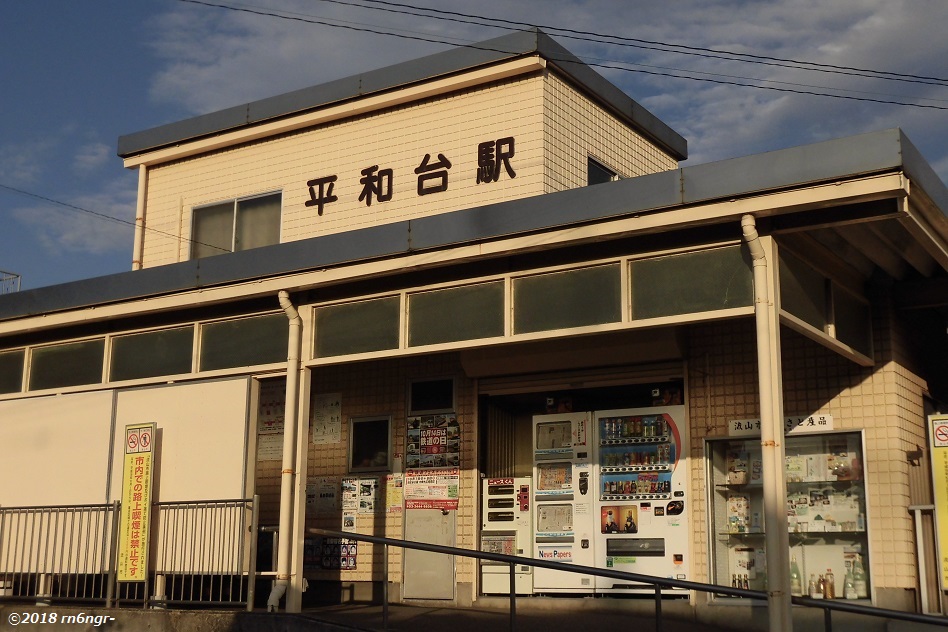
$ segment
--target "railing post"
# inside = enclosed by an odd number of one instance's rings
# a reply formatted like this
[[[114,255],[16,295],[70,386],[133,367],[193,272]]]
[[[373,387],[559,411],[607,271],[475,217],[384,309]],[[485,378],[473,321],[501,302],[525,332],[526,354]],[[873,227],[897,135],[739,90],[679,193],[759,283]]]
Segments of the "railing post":
[[[509,583],[510,595],[509,599],[510,617],[510,632],[516,632],[516,573],[515,575],[516,564],[512,562],[509,562]]]
[[[112,522],[111,527],[108,566],[107,570],[108,574],[107,585],[106,608],[112,608],[114,604],[116,581],[117,556],[120,518],[119,514],[120,510],[120,501],[116,500],[112,502]]]
[[[663,632],[662,601],[661,586],[655,583],[655,610],[656,632]]]
[[[251,516],[249,557],[248,580],[247,603],[247,611],[252,612],[254,607],[256,578],[257,546],[259,534],[259,494],[254,494],[252,501],[252,511]]]
[[[824,608],[824,628],[825,632],[832,632],[832,610],[828,608]]]
[[[388,544],[382,544],[382,588],[383,610],[383,630],[387,632],[388,628],[389,601],[388,596]]]

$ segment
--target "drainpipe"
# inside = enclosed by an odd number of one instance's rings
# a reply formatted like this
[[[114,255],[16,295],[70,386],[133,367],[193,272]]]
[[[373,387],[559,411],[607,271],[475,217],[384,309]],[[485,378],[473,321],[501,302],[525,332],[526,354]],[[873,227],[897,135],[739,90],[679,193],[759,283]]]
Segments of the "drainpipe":
[[[280,510],[278,533],[277,578],[268,598],[267,607],[270,612],[278,610],[281,597],[286,593],[290,580],[290,555],[292,540],[291,534],[293,509],[292,503],[296,473],[294,469],[297,425],[297,411],[299,395],[300,353],[302,333],[302,322],[298,312],[290,300],[288,292],[281,290],[278,295],[280,304],[284,310],[289,321],[289,331],[285,404]]]
[[[146,165],[143,164],[139,166],[139,175],[137,199],[134,240],[134,247],[132,266],[132,270],[141,270],[143,261],[143,249],[145,222],[146,199],[147,191],[148,173]]]
[[[782,406],[782,384],[780,362],[779,324],[774,303],[768,281],[771,276],[764,247],[757,232],[753,215],[742,216],[742,233],[750,252],[753,264],[754,294],[760,403],[763,487],[769,628],[773,632],[792,632],[791,597],[789,590],[789,538],[786,508],[785,455]]]

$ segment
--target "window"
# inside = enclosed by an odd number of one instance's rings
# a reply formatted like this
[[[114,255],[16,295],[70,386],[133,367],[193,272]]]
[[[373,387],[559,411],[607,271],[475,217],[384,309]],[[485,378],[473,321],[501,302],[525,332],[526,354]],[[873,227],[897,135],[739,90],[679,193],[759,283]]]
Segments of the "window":
[[[590,157],[587,157],[587,185],[593,185],[618,180],[617,173]]]
[[[386,416],[351,418],[349,432],[349,472],[390,472],[391,444],[390,430],[391,426],[391,418]]]
[[[620,322],[621,318],[621,284],[619,263],[594,267],[535,275],[513,280],[514,320],[514,333],[518,334]]]
[[[409,346],[417,346],[500,336],[504,335],[504,281],[497,281],[488,283],[409,294]]]
[[[25,354],[25,350],[22,349],[18,350],[0,352],[0,394],[9,393],[13,393],[21,391]]]
[[[184,327],[119,336],[113,339],[110,366],[110,381],[117,381],[187,373],[191,372],[194,332],[193,326]]]
[[[200,370],[205,371],[284,362],[287,358],[289,322],[284,313],[273,314],[202,324],[201,332]]]
[[[199,258],[260,247],[280,243],[281,193],[261,196],[232,200],[194,209],[192,215],[192,237],[191,258]]]
[[[454,412],[454,381],[451,377],[442,379],[413,381],[410,385],[409,392],[409,414]]]
[[[397,349],[399,345],[399,329],[400,299],[396,296],[321,307],[315,310],[316,317],[315,332],[315,357],[327,357],[392,349]]]
[[[95,339],[32,349],[30,364],[29,383],[29,391],[99,383],[102,381],[105,342],[104,338]]]

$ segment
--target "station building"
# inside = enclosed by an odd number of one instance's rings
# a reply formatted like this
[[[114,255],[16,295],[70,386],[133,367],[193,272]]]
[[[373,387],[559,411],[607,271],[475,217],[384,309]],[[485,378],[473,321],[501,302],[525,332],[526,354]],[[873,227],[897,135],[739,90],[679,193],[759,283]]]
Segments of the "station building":
[[[946,320],[948,256],[948,190],[900,129],[884,131],[684,168],[688,145],[681,136],[542,32],[528,31],[125,136],[117,147],[126,167],[140,173],[132,271],[0,296],[0,509],[109,503],[122,499],[129,426],[155,424],[152,501],[172,503],[260,497],[259,524],[280,529],[276,555],[289,611],[321,596],[372,595],[386,563],[393,598],[469,605],[497,590],[492,569],[472,561],[394,550],[384,562],[377,547],[306,536],[308,526],[477,548],[715,584],[762,589],[767,585],[766,523],[778,524],[801,584],[832,569],[841,599],[851,574],[860,575],[856,600],[896,609],[939,611],[941,593],[935,556],[929,420],[948,399]],[[636,594],[637,586],[523,570],[517,592],[541,595]],[[776,441],[787,513],[766,516],[761,482],[767,475],[761,437],[768,423],[781,426]],[[154,543],[145,574],[154,582],[164,562]],[[0,529],[0,582],[11,558]],[[683,592],[697,608],[711,598]]]

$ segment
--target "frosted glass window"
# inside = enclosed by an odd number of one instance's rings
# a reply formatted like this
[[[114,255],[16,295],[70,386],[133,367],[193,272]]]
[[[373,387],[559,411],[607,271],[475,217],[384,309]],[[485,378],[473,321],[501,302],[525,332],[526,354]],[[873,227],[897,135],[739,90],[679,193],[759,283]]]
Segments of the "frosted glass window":
[[[827,323],[827,282],[826,278],[791,254],[782,251],[779,258],[779,269],[781,308],[819,330],[825,332]]]
[[[283,362],[287,361],[289,322],[284,313],[204,324],[201,329],[200,370],[204,371]]]
[[[316,309],[315,357],[327,357],[399,348],[399,309],[400,301],[398,297],[386,297],[378,299],[320,307]]]
[[[37,390],[100,383],[104,364],[104,338],[86,341],[36,348],[31,353],[29,381],[29,390]]]
[[[500,336],[504,335],[504,282],[499,281],[489,283],[417,293],[409,296],[409,346],[416,346]]]
[[[618,263],[603,266],[525,277],[514,280],[514,332],[519,334],[616,322],[621,320],[621,292],[620,269]]]
[[[260,247],[279,243],[282,195],[280,193],[230,201],[194,209],[192,215],[192,236],[191,257],[197,258]]]
[[[869,305],[857,299],[846,292],[834,287],[834,302],[835,328],[836,338],[864,355],[871,357],[872,353],[871,336],[871,317]]]
[[[0,394],[20,392],[22,385],[22,380],[25,354],[25,350],[20,350],[0,352]]]
[[[630,268],[632,303],[632,319],[640,319],[694,313],[749,306],[753,304],[753,282],[752,271],[744,259],[739,246],[730,247],[631,262]]]
[[[193,326],[128,335],[113,338],[112,345],[110,380],[115,381],[188,373],[191,371],[194,331]]]

